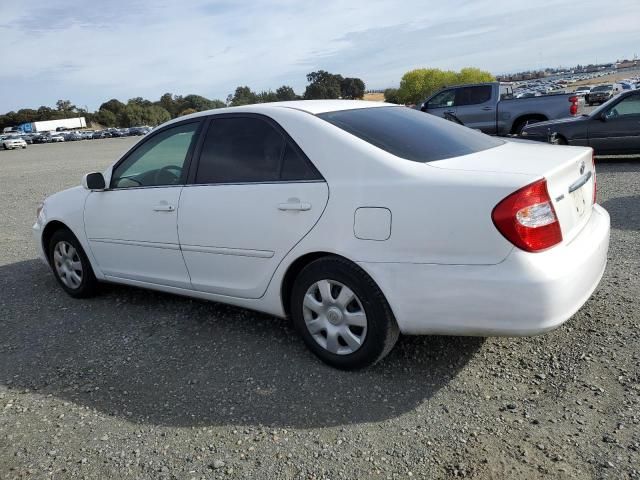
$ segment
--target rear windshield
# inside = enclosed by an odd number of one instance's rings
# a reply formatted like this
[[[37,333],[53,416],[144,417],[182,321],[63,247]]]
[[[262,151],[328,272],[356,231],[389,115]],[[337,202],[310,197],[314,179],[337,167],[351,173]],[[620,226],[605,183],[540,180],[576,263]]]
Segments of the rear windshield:
[[[502,145],[503,141],[432,115],[404,107],[377,107],[321,113],[317,115],[322,119],[367,142],[398,157],[417,162],[429,162],[474,153]]]
[[[595,87],[592,91],[605,91],[612,90],[613,87],[610,85],[607,85],[603,86],[599,86]]]

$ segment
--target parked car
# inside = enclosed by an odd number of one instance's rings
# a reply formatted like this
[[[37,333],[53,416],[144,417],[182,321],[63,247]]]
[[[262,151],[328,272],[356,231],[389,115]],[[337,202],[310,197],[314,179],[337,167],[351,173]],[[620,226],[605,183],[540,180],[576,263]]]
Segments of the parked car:
[[[614,95],[613,85],[608,84],[594,87],[585,98],[586,102],[591,106],[597,103],[601,104],[611,99]]]
[[[640,91],[632,90],[624,92],[597,108],[589,114],[578,117],[539,123],[525,127],[522,133],[522,138],[543,141],[548,141],[563,145],[591,146],[597,155],[631,154],[640,153]]]
[[[49,135],[45,134],[38,134],[34,136],[32,138],[34,144],[50,143],[51,142],[51,138]]]
[[[581,97],[585,97],[590,93],[591,89],[591,87],[589,86],[581,86],[577,87],[574,93],[577,95]]]
[[[523,127],[529,123],[565,117],[578,114],[578,97],[573,94],[564,94],[525,98],[513,98],[513,92],[511,87],[503,86],[498,82],[480,84],[456,86],[443,89],[426,100],[418,107],[424,112],[443,117],[445,113],[454,115],[466,126],[490,134],[504,135],[520,133]]]
[[[65,141],[76,141],[81,140],[84,138],[78,132],[74,131],[70,131],[62,134],[64,138]]]
[[[0,145],[6,150],[21,148],[22,149],[27,149],[27,144],[24,139],[23,139],[18,135],[9,135],[7,136],[3,136],[2,140],[0,140]]]
[[[112,136],[107,131],[101,130],[99,131],[97,131],[93,132],[92,137],[94,139],[98,139],[109,138]]]
[[[20,136],[28,145],[33,144],[33,136],[29,134],[22,134],[24,135],[20,135]]]
[[[370,365],[385,356],[401,334],[536,335],[559,326],[582,306],[599,283],[608,257],[609,214],[595,203],[595,169],[590,148],[564,148],[529,142],[505,141],[409,108],[381,103],[337,100],[288,102],[212,110],[174,119],[155,129],[102,173],[87,173],[80,186],[50,196],[38,210],[34,232],[36,245],[64,291],[76,298],[91,295],[102,280],[228,303],[284,317],[289,315],[308,347],[326,363],[346,370]]]
[[[82,137],[83,140],[92,139],[93,137],[94,132],[92,131],[83,131],[79,132]]]
[[[129,135],[134,136],[140,136],[145,135],[151,131],[151,127],[130,127],[129,130]]]
[[[56,134],[52,134],[50,137],[52,143],[64,142],[65,141],[65,137],[60,133],[54,133]]]

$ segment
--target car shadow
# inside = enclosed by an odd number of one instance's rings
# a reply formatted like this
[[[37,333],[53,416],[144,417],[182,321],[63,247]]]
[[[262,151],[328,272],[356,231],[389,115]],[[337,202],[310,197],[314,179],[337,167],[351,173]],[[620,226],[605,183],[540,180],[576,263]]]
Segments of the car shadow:
[[[398,416],[413,409],[432,396],[458,373],[481,346],[484,339],[449,337],[404,337],[383,362],[362,372],[343,372],[325,366],[309,353],[288,322],[248,310],[128,287],[104,285],[101,294],[91,299],[74,300],[63,293],[46,267],[36,259],[0,266],[1,309],[0,382],[10,389],[28,389],[44,395],[49,394],[139,423],[172,426],[249,425],[305,427],[330,426],[379,421]]]
[[[623,230],[640,230],[640,195],[611,198],[601,203],[601,206],[607,210],[610,215],[612,228]]]

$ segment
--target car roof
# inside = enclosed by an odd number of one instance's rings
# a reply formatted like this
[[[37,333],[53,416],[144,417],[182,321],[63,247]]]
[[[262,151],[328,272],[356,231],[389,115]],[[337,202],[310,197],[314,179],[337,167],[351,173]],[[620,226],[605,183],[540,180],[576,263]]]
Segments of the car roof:
[[[288,108],[298,110],[312,114],[319,114],[329,112],[347,110],[370,108],[391,107],[398,107],[398,105],[383,102],[356,100],[298,100],[294,101],[272,102],[214,109],[199,112],[183,117],[178,117],[179,120],[214,114],[218,114],[238,112],[258,112],[261,110],[267,110],[275,108]]]

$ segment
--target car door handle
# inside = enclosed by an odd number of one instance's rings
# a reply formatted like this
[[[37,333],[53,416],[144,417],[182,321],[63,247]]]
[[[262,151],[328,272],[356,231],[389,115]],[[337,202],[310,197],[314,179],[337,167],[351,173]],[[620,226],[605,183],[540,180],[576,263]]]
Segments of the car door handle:
[[[489,111],[493,110],[493,107],[487,106],[485,107],[483,107],[482,110],[485,111]]]
[[[311,209],[311,204],[304,202],[290,202],[286,203],[280,203],[277,208],[282,211],[307,211]]]
[[[153,207],[153,210],[159,212],[172,212],[176,209],[173,205],[165,204],[160,204]]]
[[[443,113],[447,114],[453,114],[456,112],[453,110],[448,110]]]

